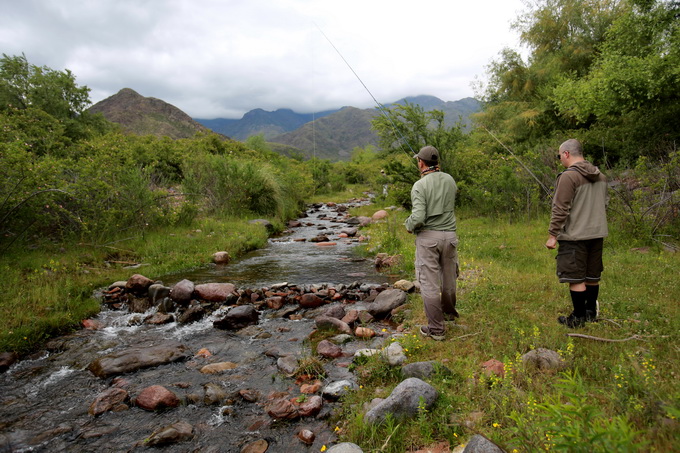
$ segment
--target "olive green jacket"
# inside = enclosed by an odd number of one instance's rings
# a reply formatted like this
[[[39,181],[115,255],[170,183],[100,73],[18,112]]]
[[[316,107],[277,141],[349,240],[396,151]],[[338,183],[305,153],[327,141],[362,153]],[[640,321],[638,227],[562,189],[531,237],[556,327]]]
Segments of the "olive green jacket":
[[[454,209],[457,186],[455,181],[451,175],[440,171],[436,171],[425,175],[414,184],[411,191],[412,213],[405,221],[405,226],[408,231],[414,233],[425,230],[444,231],[456,231],[456,219]]]

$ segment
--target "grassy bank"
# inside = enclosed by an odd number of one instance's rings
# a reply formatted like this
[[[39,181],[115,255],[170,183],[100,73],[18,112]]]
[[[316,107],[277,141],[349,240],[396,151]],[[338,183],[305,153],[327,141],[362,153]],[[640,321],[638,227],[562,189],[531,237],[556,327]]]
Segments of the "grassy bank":
[[[0,301],[0,351],[15,351],[21,354],[32,351],[51,336],[67,332],[77,326],[81,320],[97,313],[101,306],[93,296],[94,290],[118,280],[127,280],[132,274],[139,273],[151,278],[208,264],[216,251],[226,251],[235,258],[247,251],[263,246],[268,238],[264,226],[248,224],[247,219],[203,219],[194,223],[189,227],[169,227],[104,244],[92,244],[76,243],[53,246],[46,245],[31,251],[18,252],[0,257],[4,296]]]
[[[430,381],[441,393],[436,407],[411,421],[389,422],[375,429],[362,424],[363,405],[376,397],[385,397],[404,378],[376,359],[358,368],[362,389],[349,397],[337,429],[343,439],[357,443],[367,451],[403,452],[431,445],[438,441],[448,441],[452,447],[463,443],[477,432],[491,438],[508,451],[679,451],[680,386],[679,381],[680,286],[677,282],[680,255],[654,249],[631,249],[625,240],[614,235],[605,242],[605,269],[600,295],[602,321],[574,332],[556,323],[557,315],[571,312],[567,286],[558,283],[554,273],[554,252],[545,249],[547,219],[517,223],[460,215],[459,224],[461,276],[459,282],[459,327],[448,326],[447,341],[437,342],[414,335],[417,325],[426,322],[419,295],[411,295],[412,317],[404,322],[408,333],[403,341],[411,362],[437,360],[451,370],[451,375],[440,374]],[[404,255],[401,266],[390,271],[413,279],[413,239],[402,227],[406,212],[391,211],[389,221],[369,227],[371,253],[384,252]],[[534,372],[523,368],[521,355],[534,348],[548,348],[558,352],[568,366],[561,372]],[[480,365],[493,358],[504,363],[505,376],[487,376]],[[630,339],[622,342],[607,342],[566,336],[575,332],[605,339]]]

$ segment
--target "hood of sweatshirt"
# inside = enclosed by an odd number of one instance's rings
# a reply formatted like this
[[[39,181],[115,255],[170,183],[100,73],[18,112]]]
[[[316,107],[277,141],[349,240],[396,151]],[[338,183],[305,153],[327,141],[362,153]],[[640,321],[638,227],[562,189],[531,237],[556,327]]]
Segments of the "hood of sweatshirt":
[[[600,170],[595,166],[589,162],[584,160],[575,163],[568,168],[569,170],[573,170],[577,171],[587,179],[590,181],[595,181],[599,178]]]

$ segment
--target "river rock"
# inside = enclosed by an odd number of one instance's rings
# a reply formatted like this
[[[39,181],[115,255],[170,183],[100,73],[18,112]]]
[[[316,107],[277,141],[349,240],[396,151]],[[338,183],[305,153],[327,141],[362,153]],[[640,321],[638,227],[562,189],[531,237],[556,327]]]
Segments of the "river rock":
[[[327,453],[363,453],[363,450],[357,445],[353,443],[349,442],[344,442],[335,445],[331,447],[327,450]]]
[[[127,303],[129,312],[138,313],[144,313],[150,309],[153,306],[150,299],[146,296],[142,297],[138,297],[132,294],[128,295],[128,301]]]
[[[365,327],[356,327],[354,334],[357,338],[368,339],[375,337],[376,333],[373,329]]]
[[[315,294],[309,293],[307,294],[303,294],[300,298],[299,305],[303,308],[317,308],[326,303],[326,301]]]
[[[150,279],[140,274],[134,274],[126,281],[125,289],[129,292],[137,294],[146,294],[148,289],[154,282]]]
[[[211,302],[226,302],[229,298],[229,300],[238,298],[238,294],[236,293],[236,289],[234,285],[230,283],[207,283],[203,284],[195,285],[194,292],[197,297],[203,300]]]
[[[407,293],[399,289],[388,289],[379,293],[376,298],[368,307],[368,312],[376,318],[382,318],[389,315],[392,310],[406,303],[407,299]]]
[[[219,362],[217,363],[213,363],[205,366],[200,369],[200,372],[204,374],[217,374],[227,370],[231,370],[237,368],[238,364],[231,362]]]
[[[505,368],[503,363],[495,359],[491,359],[481,364],[483,369],[486,376],[494,375],[501,378],[505,376]]]
[[[174,301],[181,304],[185,304],[191,301],[195,287],[194,283],[191,280],[184,279],[172,286],[170,293],[170,298]]]
[[[338,304],[334,304],[330,306],[324,311],[323,316],[331,317],[334,318],[339,319],[343,319],[345,316],[345,310],[343,306]]]
[[[521,358],[526,369],[534,369],[546,371],[549,370],[559,370],[565,367],[566,363],[562,359],[560,355],[555,351],[543,348],[538,348],[525,353]]]
[[[415,362],[402,366],[402,374],[406,377],[413,377],[423,379],[429,378],[437,372],[447,375],[451,375],[452,371],[440,363],[435,361],[424,361],[422,362]]]
[[[178,322],[183,324],[187,324],[201,320],[205,314],[205,310],[200,304],[193,302],[178,318]]]
[[[388,212],[384,210],[380,210],[378,211],[377,211],[372,215],[372,219],[375,220],[381,220],[386,218],[387,216],[388,218]]]
[[[477,434],[472,437],[466,445],[462,453],[505,453],[504,450],[499,447],[494,443],[490,440],[484,436]]]
[[[135,405],[148,411],[153,411],[177,407],[180,403],[179,398],[171,391],[160,385],[153,385],[143,389],[135,400]]]
[[[226,314],[223,319],[214,321],[213,326],[220,329],[227,330],[238,330],[250,325],[257,324],[259,318],[259,314],[253,305],[241,305],[231,308]]]
[[[324,316],[320,316],[315,319],[315,323],[317,328],[323,330],[336,330],[342,333],[352,335],[352,330],[348,324],[338,319]]]
[[[348,380],[342,380],[340,381],[336,381],[329,384],[322,390],[322,396],[327,399],[336,400],[348,393],[349,391],[359,388],[355,382]]]
[[[160,325],[170,323],[174,321],[174,315],[170,314],[158,312],[146,318],[143,323],[151,325]]]
[[[186,359],[189,354],[187,347],[181,344],[173,342],[167,342],[161,345],[148,347],[144,346],[136,346],[101,357],[91,362],[88,368],[94,375],[103,378],[130,372],[143,368],[151,367]]]
[[[109,388],[98,395],[88,409],[88,413],[91,415],[96,416],[100,415],[121,405],[128,399],[128,392],[120,388]]]
[[[342,353],[342,348],[328,340],[323,340],[317,344],[317,353],[322,356],[328,358],[336,358],[342,356],[343,352]]]
[[[259,439],[245,445],[240,451],[240,453],[264,453],[268,450],[269,446],[267,440],[263,439]]]
[[[218,405],[222,403],[226,398],[227,394],[225,390],[222,386],[218,384],[213,382],[208,383],[204,384],[204,392],[203,403],[207,405]]]
[[[169,445],[189,440],[193,437],[193,426],[186,422],[180,421],[162,428],[152,433],[148,438],[144,440],[144,444],[150,446],[162,446]]]
[[[415,284],[412,282],[408,280],[399,280],[393,284],[394,289],[399,289],[406,292],[412,292],[415,288]]]
[[[290,356],[284,356],[277,359],[277,366],[280,371],[289,376],[291,376],[297,371],[298,367],[298,361],[296,357],[288,355]]]
[[[341,233],[343,233],[347,235],[349,237],[355,237],[358,232],[358,228],[354,227],[348,227],[341,229]]]
[[[213,263],[220,265],[225,265],[229,263],[231,259],[231,258],[228,252],[224,251],[218,251],[213,254]]]
[[[323,398],[318,395],[313,395],[308,397],[299,405],[298,410],[301,417],[311,417],[315,416],[320,413],[323,406]]]
[[[435,402],[438,396],[438,392],[435,388],[423,381],[417,378],[408,378],[400,383],[392,392],[389,397],[383,400],[365,414],[364,421],[369,424],[374,424],[383,422],[388,414],[392,414],[396,420],[400,419],[417,416],[422,399],[426,409],[431,409]]]
[[[280,296],[274,296],[266,299],[265,302],[266,303],[268,308],[275,310],[278,310],[282,308],[285,302],[285,301],[284,297]]]
[[[265,406],[265,409],[269,416],[276,419],[286,419],[291,420],[299,418],[300,416],[299,412],[296,405],[288,399],[284,398],[280,398],[268,402]]]
[[[314,441],[315,437],[315,435],[311,430],[307,429],[302,429],[298,432],[297,436],[302,442],[308,445],[312,445]]]
[[[389,365],[394,366],[399,366],[403,364],[407,359],[402,346],[397,342],[392,342],[389,346],[382,351],[383,358],[387,361]]]
[[[13,364],[18,360],[18,355],[14,352],[2,352],[0,355],[0,372],[5,372]]]
[[[163,285],[159,283],[155,283],[150,285],[148,289],[148,296],[153,306],[154,306],[161,302],[165,298],[169,296],[171,288]]]

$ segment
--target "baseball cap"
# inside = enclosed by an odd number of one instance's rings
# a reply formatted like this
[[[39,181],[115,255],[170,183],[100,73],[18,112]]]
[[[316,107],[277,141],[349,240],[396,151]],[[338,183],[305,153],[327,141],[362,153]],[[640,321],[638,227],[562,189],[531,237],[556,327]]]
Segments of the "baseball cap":
[[[419,158],[425,161],[430,161],[430,162],[439,160],[439,153],[437,149],[433,146],[428,145],[420,149],[419,153],[413,156],[415,158]]]

